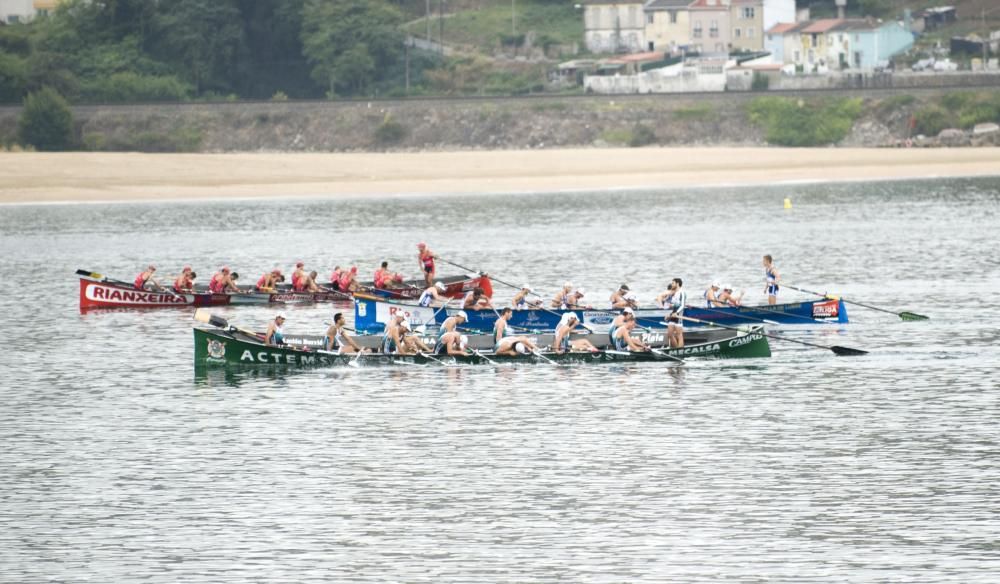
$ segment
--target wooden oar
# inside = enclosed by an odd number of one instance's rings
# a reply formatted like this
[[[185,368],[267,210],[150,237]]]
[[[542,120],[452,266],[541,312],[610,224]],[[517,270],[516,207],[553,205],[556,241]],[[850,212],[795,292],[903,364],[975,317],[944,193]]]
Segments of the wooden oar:
[[[260,335],[256,332],[231,325],[226,319],[210,313],[207,309],[199,308],[194,315],[194,319],[198,322],[209,324],[216,327],[224,329],[234,329],[244,334],[260,340]]]
[[[540,358],[549,364],[555,366],[559,366],[559,364],[541,354],[541,352],[537,350],[533,350],[532,354]]]
[[[754,334],[760,334],[763,336],[779,340],[796,343],[808,346],[830,350],[840,356],[855,356],[867,354],[869,353],[863,350],[840,346],[829,346],[811,343],[778,335],[770,334],[762,331]],[[702,324],[740,332],[745,332],[741,329],[690,317],[679,316],[680,319]],[[665,320],[663,324],[669,324]]]
[[[500,364],[492,360],[487,357],[482,353],[480,351],[472,349],[472,353],[476,355],[485,360],[492,365],[496,366]]]
[[[134,288],[134,284],[127,282],[107,277],[99,273],[78,269],[75,274],[88,277],[105,282]],[[165,287],[157,283],[156,285],[161,289],[155,292],[167,293],[176,298],[187,299],[184,296],[175,292],[168,287]]]
[[[786,283],[782,282],[782,286],[805,293],[810,294],[829,299],[842,301],[849,304],[853,304],[874,310],[891,314],[893,314],[906,321],[927,320],[930,317],[906,311],[898,312],[881,308],[855,301],[851,301],[838,296],[823,294],[793,286]]]
[[[680,363],[684,363],[684,359],[674,356],[670,355],[662,350],[653,348],[650,348],[650,351],[653,353]]]

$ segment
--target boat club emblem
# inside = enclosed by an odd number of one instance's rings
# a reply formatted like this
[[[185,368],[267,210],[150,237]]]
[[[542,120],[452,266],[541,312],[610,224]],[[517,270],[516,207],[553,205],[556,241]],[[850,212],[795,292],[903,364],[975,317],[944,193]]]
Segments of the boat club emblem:
[[[209,340],[207,349],[210,357],[216,359],[223,359],[225,356],[225,343],[215,340]]]

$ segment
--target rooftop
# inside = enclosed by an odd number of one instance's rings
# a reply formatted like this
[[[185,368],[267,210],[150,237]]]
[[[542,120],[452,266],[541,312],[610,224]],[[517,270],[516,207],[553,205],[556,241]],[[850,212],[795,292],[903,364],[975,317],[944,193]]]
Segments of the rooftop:
[[[654,11],[675,9],[688,7],[692,2],[694,0],[651,0],[645,4],[644,11]]]
[[[807,26],[800,31],[801,32],[806,34],[823,33],[831,30],[845,21],[838,19],[822,19],[809,22]]]
[[[777,23],[765,32],[768,34],[783,34],[787,32],[791,32],[798,27],[803,23]]]

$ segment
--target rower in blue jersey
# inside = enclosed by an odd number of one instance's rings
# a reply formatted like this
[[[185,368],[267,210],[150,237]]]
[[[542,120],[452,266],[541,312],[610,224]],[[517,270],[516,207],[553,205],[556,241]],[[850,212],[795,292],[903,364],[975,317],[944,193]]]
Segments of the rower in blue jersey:
[[[537,298],[531,301],[527,298],[529,294],[534,294],[534,290],[527,284],[524,284],[518,292],[514,296],[511,301],[512,307],[518,309],[525,309],[531,307],[536,307],[540,305],[542,301]]]
[[[777,296],[779,288],[780,278],[780,274],[775,266],[771,255],[763,255],[763,266],[765,269],[765,293],[768,298],[768,304],[773,305],[777,303]]]
[[[285,321],[285,316],[279,313],[269,325],[265,334],[265,344],[272,346],[280,346],[285,345],[285,342],[282,327]]]
[[[563,353],[575,350],[578,351],[598,351],[587,339],[571,340],[571,332],[580,324],[578,316],[572,312],[566,312],[562,317],[556,328],[553,343],[553,348],[556,353]]]
[[[551,307],[558,309],[564,307],[568,301],[573,291],[573,286],[572,282],[567,281],[560,290],[556,293],[551,302]]]
[[[465,324],[468,320],[468,314],[463,310],[459,310],[454,314],[445,319],[443,323],[441,324],[438,336],[439,338],[446,333],[456,331],[458,327]]]
[[[612,337],[613,347],[617,350],[621,351],[640,352],[649,351],[650,347],[644,343],[641,339],[633,337],[631,333],[636,328],[637,324],[634,313],[625,313],[626,318],[624,323],[616,329]]]
[[[446,286],[441,282],[437,282],[434,286],[429,287],[422,292],[417,303],[423,307],[430,307],[433,301],[443,301],[443,294],[446,290]]]
[[[408,330],[408,326],[404,326],[405,320],[404,314],[396,313],[390,317],[389,321],[386,323],[381,346],[383,354],[399,354],[403,345],[403,340],[404,330]]]
[[[622,310],[622,313],[616,316],[613,320],[609,328],[609,342],[614,344],[615,340],[615,333],[616,329],[622,326],[628,319],[630,315],[634,318],[634,312],[631,307],[627,307]]]
[[[727,304],[720,299],[722,291],[721,285],[718,281],[714,281],[710,287],[706,289],[703,295],[705,302],[705,307],[710,308],[718,306],[724,306]]]

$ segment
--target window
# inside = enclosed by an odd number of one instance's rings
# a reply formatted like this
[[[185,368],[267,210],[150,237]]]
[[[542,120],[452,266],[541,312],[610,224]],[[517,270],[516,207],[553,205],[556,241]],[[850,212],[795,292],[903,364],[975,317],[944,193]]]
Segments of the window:
[[[670,23],[672,24],[676,24],[677,22],[677,12],[675,11],[671,11],[669,12],[670,18]]]
[[[755,37],[754,27],[747,27],[746,32],[746,37],[751,39]]]
[[[697,21],[695,21],[693,29],[693,38],[702,38],[702,24],[700,20]]]
[[[649,24],[654,24],[654,13],[651,12],[646,14],[646,23]]]
[[[719,34],[718,27],[718,21],[713,19],[710,23],[710,37],[717,38]]]
[[[8,22],[12,24],[19,23],[20,21],[20,16],[18,15],[13,15],[13,14],[8,16]]]
[[[738,38],[737,39],[741,37],[741,29],[737,27],[738,28],[734,28],[733,32],[734,38]]]
[[[794,52],[794,57],[793,61],[797,63],[801,61],[801,58],[800,51],[796,50]]]
[[[754,19],[755,15],[755,7],[744,7],[742,10],[742,19]]]

